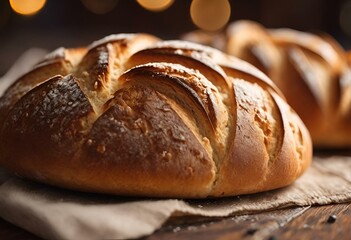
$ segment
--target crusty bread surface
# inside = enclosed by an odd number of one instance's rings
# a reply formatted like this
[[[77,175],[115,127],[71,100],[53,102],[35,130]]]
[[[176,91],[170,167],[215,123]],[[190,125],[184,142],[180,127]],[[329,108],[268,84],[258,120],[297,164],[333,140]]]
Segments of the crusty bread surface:
[[[301,120],[285,101],[279,90],[267,76],[250,64],[209,47],[182,41],[163,41],[149,34],[118,34],[96,41],[86,48],[68,49],[61,48],[50,54],[31,71],[20,78],[0,98],[0,164],[22,177],[66,188],[83,191],[135,196],[195,198],[231,196],[259,192],[278,188],[289,185],[301,175],[310,164],[312,153],[311,140],[309,134]]]
[[[218,47],[223,51],[246,61],[252,64],[269,76],[283,93],[289,103],[305,123],[312,137],[313,145],[318,148],[351,148],[351,126],[350,122],[351,104],[351,55],[345,52],[341,46],[331,37],[324,34],[319,35],[288,29],[267,29],[258,23],[252,21],[242,20],[233,23],[222,33],[207,36],[202,32],[195,32],[187,34],[183,38],[196,42],[209,44],[214,47]],[[213,41],[208,41],[210,36]]]

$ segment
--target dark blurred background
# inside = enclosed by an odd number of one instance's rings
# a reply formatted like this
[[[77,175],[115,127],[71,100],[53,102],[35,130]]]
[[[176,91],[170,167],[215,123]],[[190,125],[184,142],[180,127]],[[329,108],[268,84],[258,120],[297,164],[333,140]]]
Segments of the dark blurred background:
[[[146,32],[155,34],[162,38],[167,39],[177,38],[181,34],[198,28],[193,22],[189,12],[193,0],[169,0],[169,6],[162,10],[152,11],[141,5],[142,0],[27,0],[0,0],[0,75],[4,74],[15,60],[24,51],[32,47],[39,47],[52,50],[60,46],[73,47],[87,44],[108,34],[124,32]],[[259,22],[267,27],[288,27],[300,30],[313,32],[320,31],[326,32],[333,36],[347,49],[351,48],[351,0],[216,0],[196,0],[206,2],[229,2],[231,11],[228,22],[240,19],[251,19]],[[44,1],[45,5],[35,13],[30,15],[24,15],[15,12],[17,4],[29,4],[29,8],[38,1]],[[152,0],[156,2],[161,0]]]

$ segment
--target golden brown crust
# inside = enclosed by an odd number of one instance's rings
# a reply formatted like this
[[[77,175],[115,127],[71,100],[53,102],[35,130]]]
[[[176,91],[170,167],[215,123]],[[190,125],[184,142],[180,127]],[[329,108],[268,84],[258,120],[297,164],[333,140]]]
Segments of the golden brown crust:
[[[59,49],[51,54],[32,71],[21,78],[8,89],[0,101],[0,164],[26,178],[76,190],[138,196],[197,198],[228,196],[264,191],[288,185],[304,172],[310,163],[312,150],[309,134],[299,118],[284,101],[278,89],[268,77],[250,65],[211,48],[180,41],[161,41],[151,35],[141,34],[132,35],[120,34],[95,42],[86,49]]]
[[[225,46],[226,52],[242,59],[256,66],[270,77],[284,94],[289,104],[294,108],[306,125],[311,134],[315,147],[342,148],[351,146],[351,135],[348,114],[350,107],[350,88],[348,83],[351,75],[348,73],[351,65],[347,55],[340,45],[331,37],[325,34],[320,36],[288,29],[279,29],[269,30],[257,23],[250,21],[237,21],[229,26],[226,33],[226,42]]]

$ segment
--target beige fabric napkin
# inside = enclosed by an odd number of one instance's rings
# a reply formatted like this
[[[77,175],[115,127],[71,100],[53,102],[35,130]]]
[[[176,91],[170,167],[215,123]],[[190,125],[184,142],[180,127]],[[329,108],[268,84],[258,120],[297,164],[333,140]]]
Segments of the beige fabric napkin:
[[[307,206],[317,204],[327,204],[351,201],[351,157],[335,157],[325,158],[315,158],[314,162],[307,172],[290,187],[268,192],[231,198],[198,200],[156,199],[125,198],[121,197],[73,192],[26,181],[13,177],[0,186],[0,216],[9,221],[47,239],[116,239],[135,238],[151,234],[156,230],[170,217],[175,213],[180,214],[211,216],[219,216],[236,215],[259,212],[291,206]]]

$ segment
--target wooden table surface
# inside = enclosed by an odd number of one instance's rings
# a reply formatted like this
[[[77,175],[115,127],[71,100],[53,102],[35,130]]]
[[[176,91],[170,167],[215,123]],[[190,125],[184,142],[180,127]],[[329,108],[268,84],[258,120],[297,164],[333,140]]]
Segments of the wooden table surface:
[[[263,239],[271,240],[278,239],[329,239],[347,240],[351,239],[351,203],[339,204],[322,206],[290,208],[286,209],[257,214],[232,217],[219,218],[197,217],[193,216],[189,217],[175,217],[166,222],[161,229],[149,236],[144,238],[145,240],[162,239],[172,240],[181,239]],[[36,240],[41,239],[28,232],[0,219],[0,239],[5,240],[13,240],[17,239]],[[337,216],[335,222],[328,222],[328,218],[333,215]]]

